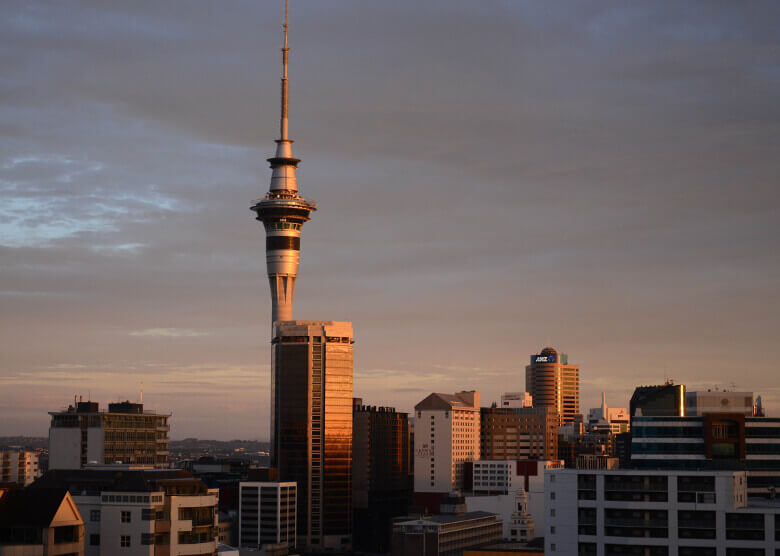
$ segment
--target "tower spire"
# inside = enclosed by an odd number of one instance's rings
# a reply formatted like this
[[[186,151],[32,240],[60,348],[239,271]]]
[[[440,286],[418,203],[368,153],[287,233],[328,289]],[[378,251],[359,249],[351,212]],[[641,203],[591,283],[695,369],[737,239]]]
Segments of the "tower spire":
[[[288,120],[289,98],[288,67],[288,57],[289,53],[288,40],[288,0],[285,0],[285,10],[283,27],[284,33],[284,41],[282,50],[283,56],[283,73],[281,83],[281,111],[280,134],[280,141],[288,140]]]

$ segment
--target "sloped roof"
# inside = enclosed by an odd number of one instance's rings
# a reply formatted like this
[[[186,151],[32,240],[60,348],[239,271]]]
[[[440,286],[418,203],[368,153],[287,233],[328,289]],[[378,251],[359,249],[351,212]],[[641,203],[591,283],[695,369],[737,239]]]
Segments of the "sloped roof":
[[[64,488],[28,488],[16,490],[10,490],[0,497],[0,525],[5,526],[49,527],[68,493]]]
[[[450,409],[453,407],[473,407],[456,395],[439,393],[432,393],[416,405],[414,410]]]

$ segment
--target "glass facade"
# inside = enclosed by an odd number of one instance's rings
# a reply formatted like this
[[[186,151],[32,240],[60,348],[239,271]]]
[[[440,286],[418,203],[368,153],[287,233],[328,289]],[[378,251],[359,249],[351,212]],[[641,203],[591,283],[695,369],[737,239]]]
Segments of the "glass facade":
[[[352,433],[353,345],[351,324],[307,321],[277,322],[273,344],[273,462],[278,467],[280,481],[295,481],[298,485],[298,534],[311,547],[345,547],[351,543],[352,521]]]

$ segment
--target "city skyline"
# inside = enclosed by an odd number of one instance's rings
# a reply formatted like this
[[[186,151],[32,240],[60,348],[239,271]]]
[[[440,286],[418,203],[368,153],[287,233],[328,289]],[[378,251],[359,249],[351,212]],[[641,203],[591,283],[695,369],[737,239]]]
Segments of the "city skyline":
[[[320,201],[321,214],[307,229],[295,317],[352,321],[358,333],[354,393],[368,403],[409,411],[429,393],[479,389],[485,406],[506,391],[524,390],[527,357],[550,345],[580,365],[581,414],[598,405],[603,390],[615,407],[626,407],[634,385],[662,383],[669,376],[693,390],[731,384],[762,396],[769,415],[777,415],[780,389],[776,375],[779,289],[777,156],[780,87],[775,4],[748,13],[737,6],[680,6],[669,1],[630,7],[610,2],[548,6],[495,1],[478,13],[467,3],[367,5],[296,1],[292,5],[292,127],[305,195]],[[142,387],[148,407],[171,413],[171,437],[267,438],[269,412],[270,352],[263,237],[245,207],[266,192],[278,114],[279,24],[282,4],[216,6],[197,2],[185,16],[169,6],[129,7],[120,3],[63,7],[16,1],[0,17],[4,99],[0,122],[0,300],[0,435],[46,433],[49,415],[79,394],[100,402],[134,398]]]

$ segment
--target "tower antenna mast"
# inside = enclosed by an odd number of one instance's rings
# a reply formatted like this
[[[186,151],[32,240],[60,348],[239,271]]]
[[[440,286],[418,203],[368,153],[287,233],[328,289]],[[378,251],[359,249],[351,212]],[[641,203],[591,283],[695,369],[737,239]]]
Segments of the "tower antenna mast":
[[[285,0],[285,10],[283,27],[284,33],[284,41],[282,50],[283,56],[283,67],[282,86],[280,136],[281,140],[288,140],[288,117],[289,99],[288,70],[288,56],[289,52],[288,41],[288,0]]]

